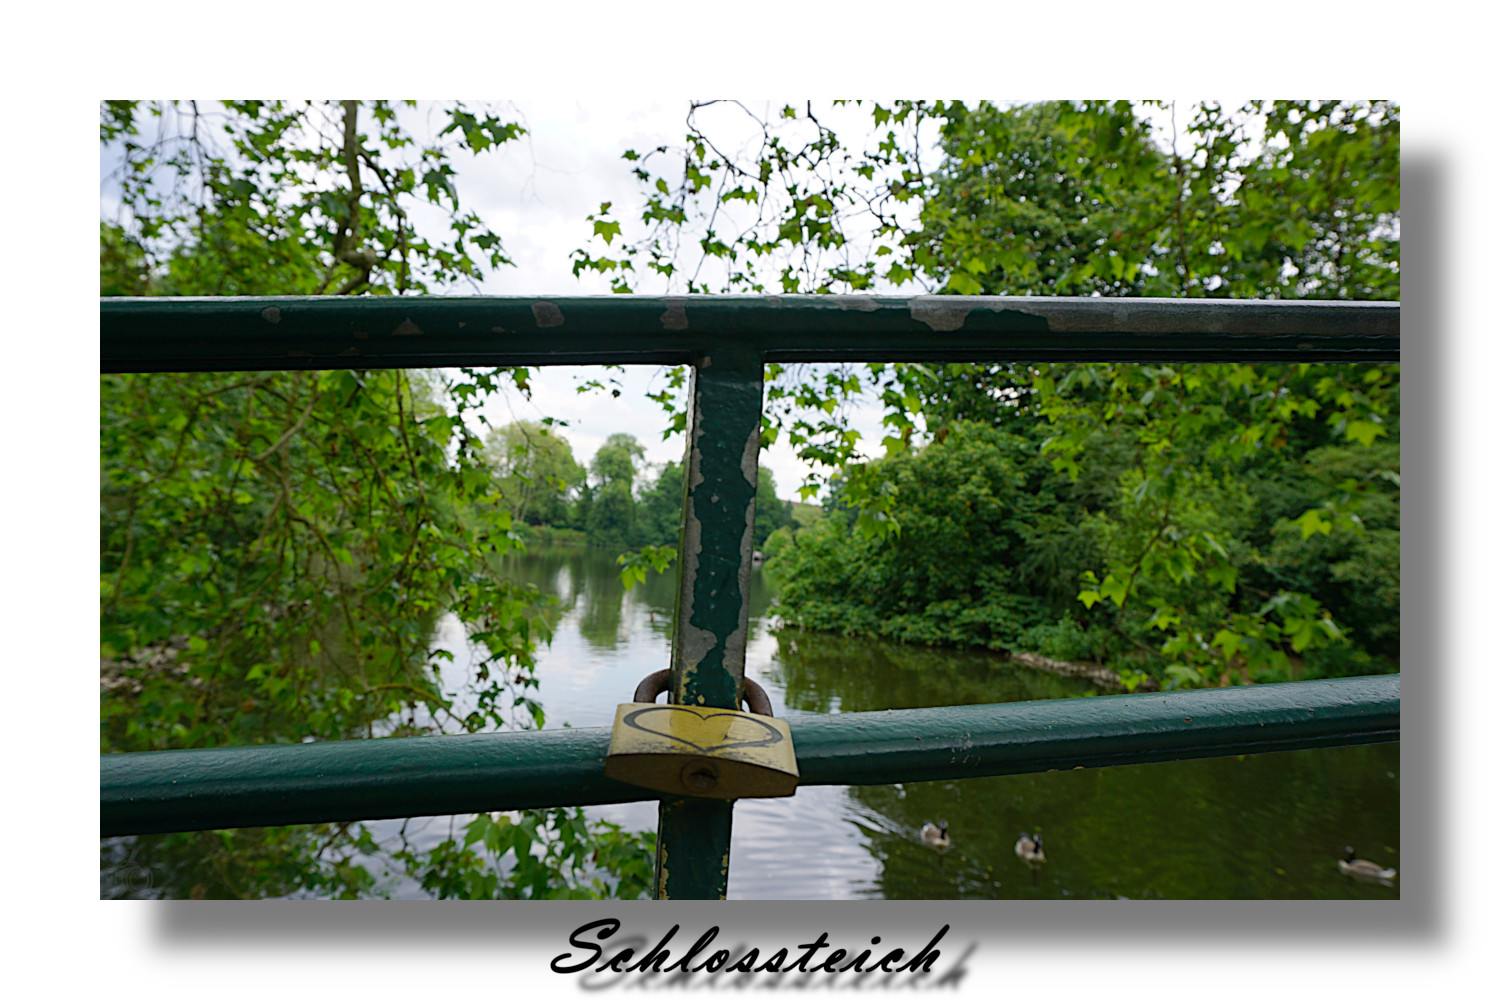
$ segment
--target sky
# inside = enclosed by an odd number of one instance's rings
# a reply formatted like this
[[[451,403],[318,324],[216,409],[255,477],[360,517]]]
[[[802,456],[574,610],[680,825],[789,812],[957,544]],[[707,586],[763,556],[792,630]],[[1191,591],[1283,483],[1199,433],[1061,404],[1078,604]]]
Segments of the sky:
[[[571,253],[589,245],[593,229],[587,217],[609,202],[628,236],[645,194],[621,154],[628,148],[642,152],[682,142],[689,102],[686,98],[646,99],[620,93],[603,93],[586,100],[567,98],[497,102],[501,116],[524,124],[527,132],[518,140],[478,156],[459,150],[453,157],[463,208],[477,212],[492,231],[499,234],[513,265],[487,270],[476,286],[453,286],[445,294],[568,296],[612,294],[606,277],[594,271],[573,275]],[[646,396],[663,388],[668,372],[659,366],[628,366],[622,371],[575,367],[538,369],[529,398],[514,390],[491,398],[481,411],[492,426],[549,417],[565,425],[559,432],[573,447],[575,458],[586,464],[609,434],[631,433],[646,448],[645,462],[654,469],[683,457],[682,436],[663,437],[668,422],[661,408]],[[727,102],[698,111],[698,120],[727,152],[752,147],[758,136],[741,110]],[[779,497],[796,500],[798,487],[814,479],[815,468],[800,460],[784,439],[763,450],[759,463],[772,472]],[[870,125],[864,110],[819,102],[815,108],[820,120],[834,128],[846,142],[860,142]],[[882,431],[879,406],[867,401],[850,406],[845,416],[862,437],[861,455],[878,458]],[[403,123],[419,138],[442,127],[430,102],[403,114]],[[804,106],[803,99],[745,101],[745,107],[770,120],[786,102]],[[1172,111],[1147,109],[1164,140],[1172,136]],[[669,292],[664,280],[641,274],[638,291],[657,294]],[[605,391],[578,392],[579,385],[602,382],[621,390],[617,397]],[[911,286],[875,290],[898,295],[919,294],[924,290]],[[427,222],[438,232],[445,226],[439,213],[429,209]],[[110,150],[101,150],[101,176],[113,168]],[[112,207],[108,185],[103,185],[100,197],[107,211]],[[927,151],[927,165],[937,162],[935,148]]]
[[[392,49],[391,11],[328,8],[189,9],[81,19],[73,7],[18,9],[19,71],[33,74],[9,106],[11,132],[41,149],[61,149],[55,175],[20,154],[10,160],[11,230],[31,237],[11,246],[28,335],[14,337],[12,425],[57,429],[13,436],[8,555],[18,579],[9,607],[17,678],[40,680],[48,697],[17,715],[15,746],[48,747],[43,765],[14,768],[11,894],[19,978],[80,982],[119,997],[185,995],[210,982],[223,997],[262,997],[295,981],[303,990],[432,991],[448,985],[491,991],[568,988],[543,965],[573,927],[602,909],[561,904],[440,910],[306,909],[173,910],[92,902],[94,746],[60,730],[66,708],[91,702],[97,639],[88,624],[97,550],[94,470],[70,457],[97,445],[97,390],[55,379],[58,346],[98,317],[65,264],[92,251],[97,211],[81,201],[63,226],[51,191],[79,191],[93,182],[93,111],[99,95],[296,92],[563,93],[584,101],[613,128],[678,130],[677,98],[661,98],[659,112],[601,111],[627,90],[649,109],[659,93],[766,92],[774,80],[802,92],[998,94],[1040,88],[1076,94],[1210,88],[1287,95],[1367,93],[1402,98],[1409,207],[1403,245],[1409,319],[1403,625],[1411,644],[1403,772],[1411,850],[1402,901],[1379,913],[1347,905],[1254,903],[1066,904],[1069,933],[1049,933],[1061,910],[958,903],[671,905],[669,916],[620,907],[628,926],[678,919],[691,932],[713,924],[763,940],[826,928],[910,936],[952,922],[955,940],[981,941],[965,995],[1175,996],[1209,987],[1217,998],[1468,995],[1493,977],[1497,873],[1483,862],[1497,817],[1490,741],[1499,674],[1493,669],[1494,567],[1500,552],[1492,398],[1500,351],[1488,290],[1499,266],[1493,176],[1500,149],[1482,114],[1493,41],[1469,8],[1375,2],[1352,14],[1347,4],[1306,4],[1256,15],[1195,5],[948,8],[921,27],[875,8],[821,15],[805,3],[762,6],[737,19],[702,8],[570,7],[559,24],[522,9],[474,10],[474,48],[454,59],[455,18],[436,13],[401,23],[402,58],[376,58]],[[519,262],[526,246],[580,245],[563,234],[604,199],[582,177],[590,157],[538,157],[536,198],[548,207],[533,232],[496,225]],[[542,110],[564,102],[520,102],[542,144]],[[33,96],[44,78],[67,95],[51,102]],[[516,284],[495,294],[535,294],[539,288]],[[587,125],[574,114],[554,135]],[[661,113],[665,125],[622,117]],[[309,59],[312,50],[361,55]]]
[[[637,215],[645,194],[621,155],[627,148],[641,152],[682,142],[688,99],[651,100],[605,93],[586,102],[574,99],[520,101],[507,105],[529,131],[521,140],[482,157],[456,156],[459,190],[465,200],[501,238],[515,266],[488,271],[477,291],[494,295],[610,295],[608,278],[596,272],[572,273],[571,252],[589,245],[592,228],[586,217],[608,201],[616,218],[628,222]],[[645,397],[663,387],[666,370],[653,366],[628,366],[623,373],[594,368],[542,368],[532,380],[532,398],[493,399],[482,412],[493,425],[548,416],[568,423],[561,434],[570,441],[576,458],[585,463],[611,433],[633,434],[646,449],[646,461],[654,466],[682,459],[682,436],[662,439],[666,420],[659,406]],[[797,490],[815,471],[782,439],[761,453],[760,464],[772,471],[779,497],[797,500]],[[742,114],[727,103],[699,112],[699,120],[727,151],[756,139]],[[860,142],[870,126],[863,110],[820,103],[813,110],[847,142]],[[879,406],[868,400],[847,411],[849,423],[862,434],[861,456],[879,457],[882,436]],[[1191,101],[1179,101],[1173,106],[1140,109],[1155,127],[1160,142],[1171,143],[1175,125],[1184,129]],[[803,99],[747,101],[746,105],[766,120],[787,102],[803,107]],[[576,387],[585,381],[618,379],[619,397],[597,392],[580,394]],[[900,295],[921,294],[923,290],[910,285],[875,291]],[[655,288],[642,275],[639,291],[660,294],[668,291],[663,281]],[[1220,96],[1225,107],[1239,108],[1246,100]],[[929,166],[939,158],[935,149],[925,152]]]
[[[490,271],[479,286],[481,295],[611,295],[607,278],[593,271],[574,277],[570,253],[589,244],[593,228],[586,218],[604,202],[612,203],[617,220],[636,216],[645,196],[621,153],[682,143],[688,100],[646,100],[606,95],[586,103],[575,100],[518,101],[512,106],[529,131],[521,140],[479,159],[457,158],[458,186],[464,201],[502,238],[507,254],[517,265]],[[667,421],[660,407],[645,396],[663,388],[667,370],[654,366],[627,366],[624,373],[577,367],[540,369],[532,380],[532,398],[492,399],[483,412],[492,425],[547,416],[568,422],[561,434],[570,441],[576,458],[585,464],[610,433],[632,433],[646,449],[646,461],[654,465],[681,460],[684,444],[680,434],[663,440]],[[797,489],[813,470],[782,440],[762,452],[759,463],[772,472],[779,497],[797,500]],[[880,411],[874,404],[850,409],[850,424],[863,434],[866,457],[877,457],[881,437]],[[598,392],[580,394],[576,387],[585,381],[619,379],[620,397]],[[724,114],[712,123],[732,136],[748,136],[735,128],[734,115]],[[762,101],[749,104],[757,112],[773,111],[785,102]],[[640,291],[659,294],[668,291],[643,283]],[[855,124],[858,116],[845,113],[844,120]]]
[[[486,269],[479,282],[450,285],[442,294],[542,297],[613,295],[606,277],[594,271],[573,275],[571,253],[585,247],[598,254],[588,216],[608,202],[629,237],[645,196],[623,155],[628,148],[643,152],[682,143],[690,101],[684,98],[654,100],[606,93],[588,100],[547,99],[489,103],[502,118],[522,123],[527,131],[518,139],[478,155],[459,149],[451,152],[462,209],[476,212],[490,230],[498,234],[513,265]],[[585,465],[610,434],[631,433],[643,446],[650,473],[638,480],[644,487],[664,463],[683,459],[683,436],[663,437],[669,421],[659,405],[646,396],[665,387],[667,368],[637,365],[614,371],[598,367],[543,367],[533,373],[529,397],[515,390],[492,396],[480,411],[491,426],[549,417],[559,422],[576,458]],[[779,497],[793,500],[814,471],[782,440],[761,453],[760,464],[772,472]],[[727,103],[698,111],[698,120],[724,149],[734,151],[758,138],[743,112]],[[846,410],[850,424],[864,436],[864,457],[877,457],[882,431],[878,406],[855,404]],[[863,111],[830,108],[825,101],[815,110],[847,140],[858,140],[869,126]],[[402,113],[402,123],[418,141],[428,140],[446,123],[430,101]],[[114,218],[118,206],[108,176],[118,167],[118,151],[106,146],[100,149],[101,209],[106,217]],[[412,212],[420,232],[445,233],[447,223],[440,211],[418,204]],[[681,293],[656,275],[642,274],[636,290],[646,294]],[[746,101],[747,108],[770,119],[787,101]],[[580,392],[578,386],[595,381],[620,390]],[[909,285],[905,290],[885,289],[893,294],[920,294]]]

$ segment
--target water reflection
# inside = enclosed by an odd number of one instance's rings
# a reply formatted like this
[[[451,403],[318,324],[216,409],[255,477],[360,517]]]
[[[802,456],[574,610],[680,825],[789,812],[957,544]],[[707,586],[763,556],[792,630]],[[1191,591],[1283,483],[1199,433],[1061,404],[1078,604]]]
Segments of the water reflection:
[[[992,653],[907,646],[790,630],[779,632],[772,678],[786,690],[789,707],[811,712],[849,712],[1046,699],[1084,695],[1094,689],[1085,679],[1064,678],[1014,665]]]
[[[1392,865],[1399,845],[1398,786],[1389,765],[1399,766],[1395,746],[1361,747],[942,782],[851,789],[852,797],[866,810],[871,852],[881,859],[880,895],[889,898],[1390,898],[1395,892],[1359,884],[1339,874],[1336,863],[1341,839],[1358,835]],[[939,859],[919,850],[909,832],[934,815],[947,819],[954,847]],[[1012,849],[1022,830],[1044,834],[1047,861],[1033,874]]]
[[[1399,745],[1378,745],[1122,767],[848,789],[846,820],[859,828],[880,875],[861,895],[885,898],[1394,898],[1397,890],[1360,884],[1340,874],[1336,864],[1341,843],[1355,837],[1380,864],[1396,866],[1399,843]],[[780,633],[772,678],[784,687],[787,704],[806,711],[861,711],[1055,698],[1090,694],[1092,685],[1015,666],[990,654],[935,650],[790,631]],[[1013,853],[1021,831],[1043,833],[1047,860],[1035,873]],[[920,842],[922,824],[946,819],[953,847],[941,854]]]
[[[1399,869],[1399,745],[1392,744],[1101,769],[882,786],[801,788],[792,798],[742,801],[734,810],[730,898],[1398,898],[1400,888],[1355,882],[1338,872],[1339,848],[1352,843],[1364,858]],[[993,654],[935,650],[766,627],[773,594],[755,572],[746,672],[766,687],[778,716],[1069,697],[1090,694],[1090,684],[1018,667]],[[538,656],[538,692],[549,726],[610,726],[616,704],[628,700],[641,677],[669,664],[673,579],[658,575],[626,593],[610,554],[558,547],[504,560],[497,569],[558,599],[546,612],[553,640]],[[150,838],[122,838],[101,847],[101,895],[187,895],[192,883],[164,888],[191,860],[160,858],[143,892],[142,858],[151,859]],[[378,839],[400,835],[415,846],[432,846],[462,827],[465,816],[367,824]],[[455,655],[441,678],[461,706],[470,670],[464,629],[450,616],[439,623],[438,640]],[[654,803],[591,808],[590,813],[635,829],[655,828]],[[1033,873],[1012,849],[1022,830],[1045,836],[1047,862]],[[922,824],[946,819],[953,847],[941,854],[920,842]],[[419,887],[398,881],[389,886],[397,897],[422,895]]]

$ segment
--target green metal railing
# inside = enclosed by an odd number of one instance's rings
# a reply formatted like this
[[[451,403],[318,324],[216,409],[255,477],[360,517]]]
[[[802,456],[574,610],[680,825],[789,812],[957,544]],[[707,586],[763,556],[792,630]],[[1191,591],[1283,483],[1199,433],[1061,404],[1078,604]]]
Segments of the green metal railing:
[[[1211,300],[820,296],[655,298],[631,296],[572,299],[476,298],[245,298],[100,300],[102,372],[374,368],[618,363],[689,364],[693,373],[669,701],[729,708],[741,704],[764,363],[800,361],[1400,361],[1400,304]],[[105,755],[101,757],[101,835],[660,800],[656,890],[660,898],[724,898],[733,802],[660,796],[604,776],[609,730],[583,729]],[[1398,740],[1400,719],[1399,675],[1204,691],[793,718],[793,736],[802,784],[873,784],[1134,763]]]

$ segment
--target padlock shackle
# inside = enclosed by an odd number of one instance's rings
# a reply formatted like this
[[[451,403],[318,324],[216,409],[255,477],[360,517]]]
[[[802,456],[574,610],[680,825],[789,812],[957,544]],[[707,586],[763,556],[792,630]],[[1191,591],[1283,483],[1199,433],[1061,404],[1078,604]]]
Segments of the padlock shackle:
[[[770,717],[774,715],[769,697],[762,686],[746,676],[743,680],[743,701],[748,710],[754,714]],[[637,703],[646,702],[655,702],[660,693],[667,688],[670,677],[670,669],[662,669],[649,675],[638,685],[632,700]]]

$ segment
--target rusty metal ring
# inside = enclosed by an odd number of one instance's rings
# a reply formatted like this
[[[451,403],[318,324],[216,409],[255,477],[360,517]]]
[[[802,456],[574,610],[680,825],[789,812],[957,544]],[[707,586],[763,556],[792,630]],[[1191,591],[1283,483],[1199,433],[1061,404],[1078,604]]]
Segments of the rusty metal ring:
[[[744,678],[743,702],[751,713],[773,718],[772,704],[763,687],[750,678]],[[632,700],[637,703],[652,702],[666,689],[670,676],[670,669],[662,669],[649,675],[638,685]]]

